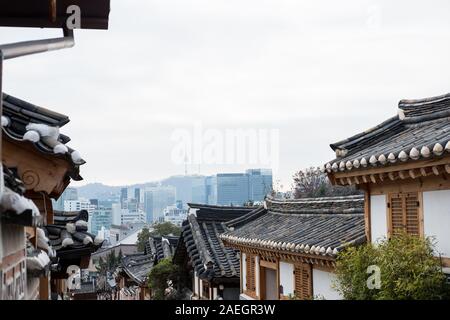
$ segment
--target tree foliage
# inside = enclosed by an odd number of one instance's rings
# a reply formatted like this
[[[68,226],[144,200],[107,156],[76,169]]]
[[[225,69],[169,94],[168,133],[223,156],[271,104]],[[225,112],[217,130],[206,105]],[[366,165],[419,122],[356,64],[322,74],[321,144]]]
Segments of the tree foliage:
[[[368,244],[356,247],[350,247],[340,253],[337,260],[335,288],[342,294],[345,299],[358,300],[410,300],[449,299],[449,288],[446,283],[440,262],[434,255],[434,247],[430,238],[423,239],[418,237],[404,234],[393,237],[389,240],[384,240],[377,244]],[[368,280],[371,274],[368,270],[368,266],[376,266],[380,272],[380,288],[369,289]]]
[[[137,249],[139,252],[143,252],[145,249],[145,245],[148,240],[150,236],[150,231],[148,227],[143,227],[139,233],[138,232],[137,240],[136,245],[137,243]]]
[[[152,291],[152,295],[154,300],[163,300],[167,299],[166,290],[170,287],[173,289],[175,282],[177,281],[179,269],[177,265],[173,264],[170,258],[166,258],[161,260],[160,260],[158,264],[153,267],[150,272],[148,278],[148,286]]]
[[[181,228],[170,222],[162,222],[164,223],[159,223],[154,225],[154,230],[149,234],[152,236],[165,236],[170,235],[179,236],[181,233]]]
[[[293,176],[294,183],[293,184],[293,190],[294,198],[311,198],[333,196],[339,196],[359,194],[362,193],[353,186],[333,186],[329,180],[326,174],[321,172],[318,168],[312,167],[296,172]]]

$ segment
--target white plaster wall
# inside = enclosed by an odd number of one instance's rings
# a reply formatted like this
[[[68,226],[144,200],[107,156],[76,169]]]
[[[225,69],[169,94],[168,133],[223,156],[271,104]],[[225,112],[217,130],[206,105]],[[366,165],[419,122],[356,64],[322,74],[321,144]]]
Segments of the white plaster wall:
[[[260,258],[261,257],[257,256],[255,258],[255,286],[256,294],[259,298],[260,294],[260,262]]]
[[[323,298],[327,300],[341,300],[342,298],[338,292],[332,288],[332,284],[336,276],[332,273],[316,269],[313,269],[313,293],[314,297],[318,297]]]
[[[293,294],[294,294],[294,265],[290,263],[284,262],[280,262],[280,283],[283,287],[283,295],[288,296],[286,295]]]
[[[386,195],[372,195],[370,200],[371,226],[371,237],[372,242],[376,242],[382,239],[387,237],[387,214]]]
[[[442,190],[438,191],[423,192],[424,229],[425,236],[431,236],[435,237],[437,254],[438,253],[445,257],[450,257],[450,234],[449,230],[450,224],[450,190]]]
[[[246,274],[247,273],[246,266],[246,260],[247,258],[245,253],[242,253],[242,292],[246,289],[247,285],[246,280],[247,279]]]
[[[199,295],[200,290],[199,289],[199,283],[197,275],[195,273],[194,278],[194,294]]]

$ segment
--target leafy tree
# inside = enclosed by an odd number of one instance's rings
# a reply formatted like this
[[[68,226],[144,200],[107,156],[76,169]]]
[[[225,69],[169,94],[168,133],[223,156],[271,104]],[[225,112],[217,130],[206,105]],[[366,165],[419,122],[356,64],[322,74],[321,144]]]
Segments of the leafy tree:
[[[107,257],[107,264],[108,270],[112,270],[115,269],[120,261],[119,262],[117,258],[116,260],[115,252],[113,249]]]
[[[104,261],[102,257],[100,257],[99,260],[98,265],[96,265],[96,268],[99,273],[103,275],[106,275],[107,267],[106,262]]]
[[[148,278],[148,286],[152,291],[152,295],[154,300],[163,300],[167,299],[167,295],[165,293],[167,288],[171,287],[173,288],[174,283],[177,281],[179,269],[177,265],[173,264],[170,258],[166,258],[161,260],[160,260],[158,264],[153,267],[150,272]]]
[[[149,228],[145,227],[138,233],[138,239],[136,243],[137,245],[137,249],[139,252],[143,252],[145,249],[145,245],[148,240],[150,236],[150,232]]]
[[[149,234],[152,236],[165,236],[170,235],[179,236],[181,233],[181,228],[177,226],[170,222],[162,222],[164,223],[159,223],[154,225],[154,230]]]
[[[321,172],[319,168],[311,167],[297,172],[293,176],[294,183],[293,184],[293,190],[294,198],[311,198],[331,196],[340,196],[357,194],[361,194],[362,191],[356,190],[354,186],[333,186],[329,180],[326,174]]]
[[[337,277],[333,286],[347,299],[369,300],[367,299],[384,300],[449,299],[449,287],[446,283],[440,262],[434,255],[434,246],[430,238],[424,239],[414,236],[404,234],[393,237],[389,240],[385,240],[376,245],[368,244],[356,247],[350,247],[340,253],[337,260],[336,271]],[[376,266],[380,273],[380,286],[370,289],[369,285],[371,275],[369,266]]]

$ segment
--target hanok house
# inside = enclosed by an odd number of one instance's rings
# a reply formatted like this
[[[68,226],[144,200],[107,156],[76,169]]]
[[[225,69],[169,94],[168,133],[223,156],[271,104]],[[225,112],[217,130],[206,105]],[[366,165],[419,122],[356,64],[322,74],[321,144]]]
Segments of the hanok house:
[[[448,211],[450,204],[450,94],[431,98],[416,100],[400,100],[398,107],[398,114],[373,128],[330,146],[336,153],[336,158],[324,167],[334,185],[354,185],[365,191],[366,204],[365,209],[366,235],[372,242],[404,232],[421,237],[434,236],[437,243],[436,252],[445,267],[450,267],[450,235],[447,229],[450,224],[450,215]]]
[[[364,198],[360,196],[288,200],[277,200],[269,197],[264,201],[264,206],[225,224],[230,231],[221,235],[222,241],[228,246],[240,251],[240,264],[241,274],[240,281],[241,289],[240,299],[245,300],[311,299],[315,298],[340,299],[339,295],[332,287],[334,276],[333,272],[337,253],[347,245],[357,245],[365,242],[364,223]]]
[[[76,0],[66,1],[35,1],[17,0],[3,2],[0,14],[0,26],[21,27],[47,27],[63,29],[63,36],[58,38],[18,42],[10,44],[0,45],[0,109],[2,129],[0,133],[2,165],[6,170],[0,170],[0,190],[1,202],[0,221],[1,225],[0,244],[0,299],[49,299],[51,273],[59,268],[59,258],[56,251],[51,247],[49,238],[42,225],[53,224],[53,216],[51,198],[57,199],[72,179],[80,179],[79,166],[84,163],[78,153],[67,146],[68,137],[59,133],[59,128],[68,122],[68,117],[5,94],[2,89],[3,75],[3,65],[6,60],[49,51],[72,47],[74,43],[74,32],[66,25],[69,15],[66,11],[71,4],[80,7],[82,28],[106,29],[108,25],[109,0],[89,1]]]
[[[164,237],[158,236],[151,236],[147,242],[143,253],[132,254],[124,257],[116,273],[116,281],[118,288],[117,294],[115,298],[119,300],[150,300],[152,296],[151,291],[148,286],[148,276],[153,266],[157,265],[160,260],[168,258],[172,258],[178,241],[178,237],[168,236]]]
[[[79,168],[84,162],[78,153],[66,145],[70,138],[59,133],[59,129],[69,121],[68,117],[8,95],[3,94],[2,137],[2,165],[14,171],[14,180],[23,184],[23,196],[33,201],[42,219],[40,225],[33,221],[38,216],[26,218],[26,215],[20,216],[22,225],[26,229],[15,228],[28,241],[22,241],[18,238],[15,239],[16,245],[27,243],[27,251],[29,255],[36,255],[38,250],[44,249],[49,255],[55,255],[44,229],[38,228],[43,224],[52,224],[54,219],[51,198],[58,198],[72,179],[80,181]],[[28,299],[38,298],[47,300],[50,296],[50,277],[48,268],[43,268],[47,270],[37,276],[35,271],[35,280],[30,276],[27,281]],[[11,216],[4,212],[2,219],[6,224]],[[55,265],[58,265],[57,261],[53,261]],[[13,228],[8,228],[10,233]]]
[[[212,300],[216,299],[235,300],[239,298],[240,259],[239,254],[232,248],[225,246],[220,237],[221,234],[227,231],[225,223],[249,213],[255,208],[244,207],[216,206],[197,204],[189,204],[189,215],[182,225],[182,231],[174,257],[173,261],[180,266],[185,277],[181,280],[180,289],[186,288],[193,292],[192,299],[201,299]]]
[[[58,259],[58,269],[51,272],[51,292],[60,297],[68,296],[71,288],[76,289],[80,289],[72,286],[72,283],[66,283],[71,281],[71,271],[75,265],[79,269],[88,269],[92,253],[96,251],[102,246],[104,239],[88,232],[88,220],[89,216],[87,210],[82,210],[79,212],[54,212],[54,223],[46,225],[44,229],[50,244],[55,251]],[[86,297],[89,295],[83,295],[79,297]],[[83,291],[84,294],[88,292]]]

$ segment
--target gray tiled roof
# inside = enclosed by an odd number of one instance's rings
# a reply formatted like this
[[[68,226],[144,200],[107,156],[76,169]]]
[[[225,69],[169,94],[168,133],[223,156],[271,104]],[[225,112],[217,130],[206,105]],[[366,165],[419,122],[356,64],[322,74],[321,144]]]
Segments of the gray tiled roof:
[[[145,250],[146,254],[151,254],[155,256],[156,261],[166,258],[171,258],[173,255],[178,242],[179,237],[171,236],[163,236],[165,237],[157,236],[151,236],[147,242]]]
[[[44,228],[48,237],[50,240],[50,245],[56,250],[58,257],[67,256],[78,252],[81,254],[92,253],[98,250],[102,245],[104,240],[88,232],[87,229],[88,215],[86,210],[82,210],[78,212],[68,212],[54,211],[54,224],[46,225]]]
[[[210,280],[222,278],[239,278],[239,257],[234,249],[225,246],[219,236],[228,230],[225,223],[251,212],[254,208],[244,207],[216,206],[193,204],[189,204],[191,212],[183,223],[182,228],[182,232],[173,261],[181,263],[183,253],[186,253],[199,277]],[[195,215],[191,209],[196,209]]]
[[[71,140],[68,136],[58,133],[56,141],[48,142],[52,139],[42,136],[39,132],[34,129],[27,128],[27,126],[34,124],[47,126],[58,130],[70,121],[68,117],[50,110],[27,102],[9,95],[3,93],[3,103],[2,126],[3,131],[8,138],[19,141],[26,141],[32,144],[41,152],[65,159],[72,164],[73,168],[69,173],[71,178],[75,180],[81,180],[79,173],[79,166],[86,162],[80,156],[78,152],[65,145]]]
[[[331,148],[336,152],[337,158],[325,165],[323,169],[329,172],[334,172],[360,169],[373,166],[384,166],[402,162],[443,157],[450,152],[450,94],[442,96],[417,100],[400,100],[398,115],[387,120],[378,126],[339,142],[331,144]]]
[[[121,269],[138,284],[145,284],[146,279],[153,266],[157,264],[161,259],[173,257],[172,256],[178,241],[178,237],[168,236],[163,237],[159,236],[151,236],[147,242],[144,253],[139,253],[128,255],[122,258],[121,265]]]
[[[277,250],[333,256],[344,246],[350,244],[359,244],[365,242],[364,209],[364,198],[360,196],[348,196],[346,197],[312,198],[293,200],[275,200],[271,198],[266,199],[264,208],[259,208],[248,215],[253,215],[258,212],[258,216],[247,223],[233,230],[227,232],[221,236],[226,242],[267,248]]]
[[[132,279],[138,284],[145,284],[148,275],[151,269],[154,265],[154,256],[151,254],[147,254],[137,253],[139,254],[134,254],[126,256],[122,259],[122,267],[124,272]]]

